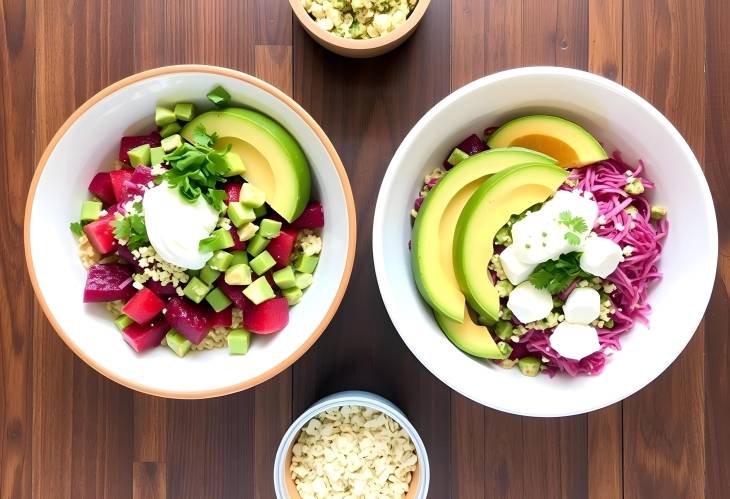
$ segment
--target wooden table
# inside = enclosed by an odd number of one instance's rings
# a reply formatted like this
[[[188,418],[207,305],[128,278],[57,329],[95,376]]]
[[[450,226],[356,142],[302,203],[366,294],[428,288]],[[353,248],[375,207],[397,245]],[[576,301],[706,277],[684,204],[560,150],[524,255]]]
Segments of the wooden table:
[[[292,419],[321,396],[343,389],[369,389],[396,401],[409,415],[426,442],[431,460],[431,498],[529,497],[726,498],[730,487],[730,378],[728,326],[730,180],[726,159],[730,153],[730,44],[726,26],[730,20],[730,1],[712,0],[434,0],[417,34],[398,51],[373,61],[345,60],[323,51],[294,23],[287,0],[4,0],[0,2],[0,259],[0,498],[220,498],[273,498],[272,465],[276,445]],[[371,221],[380,179],[394,150],[418,117],[449,92],[478,77],[509,67],[543,64],[587,69],[617,80],[650,100],[677,125],[703,164],[718,208],[721,247],[718,280],[705,322],[678,361],[652,385],[622,403],[585,416],[545,420],[511,416],[478,406],[447,388],[422,367],[407,350],[390,323],[379,296],[371,260]],[[53,133],[79,104],[106,85],[140,70],[176,63],[204,63],[230,67],[257,75],[290,93],[323,125],[347,166],[359,211],[358,253],[349,292],[328,331],[295,366],[258,388],[212,401],[171,401],[137,394],[102,377],[76,358],[52,330],[36,305],[26,273],[22,245],[23,204],[34,166]]]

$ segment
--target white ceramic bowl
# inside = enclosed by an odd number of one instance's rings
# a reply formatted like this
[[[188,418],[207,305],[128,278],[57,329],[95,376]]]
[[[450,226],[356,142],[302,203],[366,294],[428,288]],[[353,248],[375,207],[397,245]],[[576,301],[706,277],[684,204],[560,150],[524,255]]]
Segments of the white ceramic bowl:
[[[54,137],[41,158],[30,188],[25,215],[25,245],[27,265],[38,300],[52,325],[69,347],[88,364],[109,378],[138,391],[172,398],[202,398],[223,395],[253,386],[273,376],[291,364],[313,344],[329,323],[343,296],[351,272],[355,247],[355,215],[353,199],[346,173],[331,143],[316,122],[295,102],[276,88],[248,75],[227,69],[205,66],[172,66],[140,73],[112,85],[90,99],[69,118]],[[326,212],[323,253],[313,284],[299,304],[291,309],[290,324],[278,334],[255,337],[247,356],[230,356],[226,349],[196,353],[181,359],[162,347],[139,355],[126,345],[103,304],[83,304],[82,297],[86,274],[78,258],[75,241],[68,228],[70,222],[78,219],[81,202],[88,197],[87,186],[94,173],[108,167],[117,154],[121,136],[145,132],[153,128],[154,109],[157,102],[194,101],[201,107],[206,105],[206,93],[219,84],[229,90],[234,102],[259,110],[281,123],[300,143],[311,165],[314,193],[322,202]]]
[[[426,368],[453,389],[479,403],[509,413],[536,416],[564,416],[592,411],[626,398],[653,380],[676,359],[693,335],[703,315],[712,290],[717,260],[717,225],[710,192],[698,162],[684,139],[666,118],[642,98],[622,86],[601,77],[576,70],[547,67],[531,67],[497,73],[471,83],[443,99],[416,124],[399,147],[384,178],[376,206],[373,231],[374,263],[382,297],[392,320],[405,343]],[[651,290],[649,299],[653,309],[650,328],[638,326],[622,338],[622,350],[611,357],[601,375],[594,377],[540,376],[536,378],[524,377],[516,370],[505,370],[462,353],[442,334],[413,282],[408,245],[411,230],[409,214],[425,173],[440,165],[453,146],[466,136],[515,117],[535,113],[559,114],[584,126],[606,145],[609,153],[619,149],[629,163],[642,158],[656,187],[650,197],[669,208],[670,229],[659,266],[665,278]]]
[[[372,393],[363,391],[344,391],[325,397],[313,405],[300,416],[289,428],[283,437],[276,454],[274,466],[274,479],[275,491],[278,499],[299,499],[289,469],[291,462],[291,449],[305,424],[314,417],[323,412],[332,408],[350,405],[367,407],[380,411],[395,420],[407,433],[415,446],[418,459],[417,468],[405,499],[426,499],[428,491],[430,478],[430,471],[427,451],[419,434],[400,409],[387,399]]]

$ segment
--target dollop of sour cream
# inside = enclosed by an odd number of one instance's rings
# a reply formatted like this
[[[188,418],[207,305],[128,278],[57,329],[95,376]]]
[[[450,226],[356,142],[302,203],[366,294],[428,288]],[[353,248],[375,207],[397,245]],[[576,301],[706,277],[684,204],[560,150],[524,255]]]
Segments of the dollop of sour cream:
[[[165,181],[145,192],[143,204],[147,234],[151,244],[160,257],[170,263],[188,269],[202,269],[213,253],[198,251],[199,242],[210,235],[218,222],[218,215],[202,196],[191,202],[182,198],[176,189],[171,188]]]

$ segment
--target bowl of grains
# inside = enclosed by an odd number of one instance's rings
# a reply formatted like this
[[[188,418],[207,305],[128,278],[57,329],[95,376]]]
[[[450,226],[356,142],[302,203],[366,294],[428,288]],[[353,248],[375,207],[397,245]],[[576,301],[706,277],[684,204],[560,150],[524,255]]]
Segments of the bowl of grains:
[[[418,433],[402,412],[391,402],[375,394],[359,391],[347,391],[331,395],[314,404],[293,423],[285,434],[277,451],[274,467],[274,483],[278,499],[305,499],[367,497],[419,499],[427,497],[430,473],[427,452]]]
[[[408,39],[422,19],[431,0],[288,0],[295,14],[304,28],[316,42],[329,50],[345,57],[364,58],[379,56],[396,48]]]

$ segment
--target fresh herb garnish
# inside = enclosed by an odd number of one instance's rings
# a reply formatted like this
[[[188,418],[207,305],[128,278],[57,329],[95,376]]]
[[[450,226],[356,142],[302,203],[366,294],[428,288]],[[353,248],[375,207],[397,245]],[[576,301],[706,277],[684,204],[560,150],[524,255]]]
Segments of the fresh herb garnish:
[[[529,278],[530,282],[538,289],[546,289],[549,293],[554,295],[563,291],[577,278],[590,278],[591,276],[582,270],[579,264],[581,253],[574,252],[573,253],[565,254],[556,260],[549,260],[538,265]]]
[[[577,247],[581,241],[579,234],[585,233],[588,229],[585,219],[581,217],[573,217],[570,211],[564,211],[559,214],[559,222],[571,231],[566,232],[564,236],[565,240],[570,244]]]
[[[212,90],[207,94],[207,98],[218,108],[226,106],[231,100],[231,96],[223,87],[219,85]]]
[[[83,224],[79,222],[72,222],[69,227],[74,236],[78,238],[82,236],[84,234],[83,229]]]
[[[115,237],[119,240],[126,240],[128,249],[132,250],[136,249],[149,243],[149,241],[143,216],[139,215],[130,215],[122,219],[113,222]]]

